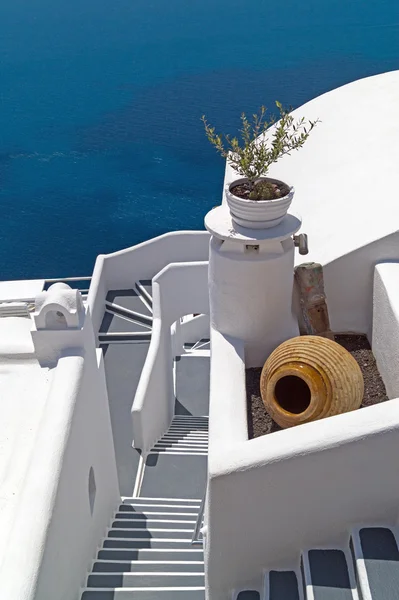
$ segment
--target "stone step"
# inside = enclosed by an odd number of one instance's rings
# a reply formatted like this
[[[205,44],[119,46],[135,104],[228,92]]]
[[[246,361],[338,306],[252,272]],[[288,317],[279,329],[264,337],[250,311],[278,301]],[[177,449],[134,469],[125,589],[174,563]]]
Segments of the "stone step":
[[[158,513],[163,512],[172,513],[187,514],[198,513],[200,508],[200,503],[196,504],[186,505],[182,504],[178,505],[173,504],[173,499],[170,504],[140,504],[128,505],[126,504],[119,507],[120,512],[136,513],[138,514],[149,515],[153,513]]]
[[[204,571],[204,561],[189,561],[157,560],[149,561],[138,560],[136,561],[96,561],[93,566],[92,572],[95,573],[108,573],[151,572],[180,572],[185,571],[203,573]]]
[[[136,290],[142,297],[151,309],[152,309],[152,281],[150,280],[140,280],[135,283],[135,288]]]
[[[133,506],[144,505],[171,505],[175,506],[186,505],[193,506],[197,505],[199,506],[201,502],[201,498],[197,499],[193,499],[185,498],[182,499],[170,497],[171,498],[148,498],[144,497],[130,498],[127,497],[123,499],[123,504],[128,504]]]
[[[132,573],[114,574],[110,573],[94,574],[89,575],[88,580],[87,587],[113,588],[122,587],[203,587],[205,583],[203,574],[185,572],[179,573],[150,573],[146,574],[140,573]]]
[[[170,600],[205,600],[205,592],[204,588],[156,588],[150,589],[138,588],[130,588],[109,590],[105,589],[89,589],[83,590],[82,600]]]
[[[123,332],[103,333],[99,333],[98,338],[100,343],[107,343],[116,342],[116,343],[140,341],[151,341],[151,331],[144,331],[142,332],[135,332],[137,331],[127,333]]]
[[[104,540],[103,547],[105,549],[113,548],[126,549],[142,549],[146,548],[159,549],[189,549],[191,546],[191,536],[185,539],[180,538],[171,540],[172,539],[167,540],[156,538],[146,538],[126,539],[108,539]]]
[[[109,538],[121,538],[162,539],[178,538],[183,539],[191,539],[192,533],[194,526],[189,529],[181,528],[163,528],[159,527],[153,528],[142,528],[135,526],[138,524],[122,521],[115,521],[112,529],[109,530],[108,535]]]
[[[120,289],[118,290],[110,290],[107,294],[106,298],[106,302],[117,305],[125,309],[141,314],[145,314],[152,317],[152,312],[148,306],[143,300],[140,293],[134,289]]]
[[[133,320],[114,312],[111,312],[107,305],[100,328],[99,335],[118,333],[130,334],[143,333],[147,333],[151,330],[151,326],[137,320]]]
[[[153,527],[165,529],[187,529],[192,530],[195,525],[196,519],[194,516],[192,520],[184,519],[184,515],[179,519],[174,518],[173,513],[171,516],[167,517],[161,515],[157,518],[152,518],[148,519],[141,515],[132,517],[131,513],[117,513],[116,518],[118,519],[117,523],[123,523],[117,526],[120,528],[138,528],[151,530]]]
[[[128,309],[117,304],[110,302],[106,301],[106,311],[123,318],[129,320],[145,325],[151,328],[152,326],[153,320],[152,316]]]
[[[371,596],[374,600],[399,600],[399,553],[396,539],[392,530],[385,527],[368,527],[352,533],[351,548],[356,566],[360,590],[364,598]]]
[[[161,561],[203,561],[203,550],[196,548],[194,549],[187,547],[185,548],[156,549],[150,548],[125,549],[111,548],[100,549],[98,552],[98,560],[115,561],[134,561],[138,560]]]
[[[268,600],[300,600],[297,576],[294,571],[270,571],[268,579],[269,593]]]
[[[314,549],[307,552],[307,557],[309,569],[304,569],[306,587],[311,589],[313,596],[313,600],[353,600],[351,583],[349,575],[348,564],[346,560],[345,554],[342,550],[330,549]]]
[[[117,513],[117,518],[126,518],[131,519],[135,518],[150,519],[189,519],[196,518],[199,511],[199,507],[176,507],[160,506],[144,508],[138,507],[134,507],[127,505],[121,505],[119,508],[120,512]]]

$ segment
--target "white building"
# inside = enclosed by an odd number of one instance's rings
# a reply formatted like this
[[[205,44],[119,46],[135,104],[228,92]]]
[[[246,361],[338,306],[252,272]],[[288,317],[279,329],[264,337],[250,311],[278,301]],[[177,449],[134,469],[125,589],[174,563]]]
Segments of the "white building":
[[[47,282],[43,280],[0,283],[0,526],[0,598],[6,600],[193,600],[389,600],[399,598],[399,551],[397,547],[399,416],[399,205],[395,192],[399,183],[399,71],[354,82],[309,102],[297,111],[300,116],[322,119],[303,149],[273,166],[272,175],[294,184],[296,192],[290,221],[266,232],[232,232],[226,204],[206,217],[208,231],[171,233],[119,252],[99,256],[90,281]],[[367,334],[390,400],[381,404],[249,440],[244,368],[261,365],[278,343],[298,333],[297,316],[292,308],[294,235],[300,227],[309,237],[310,259],[322,263],[333,331]],[[226,183],[235,175],[226,169]]]

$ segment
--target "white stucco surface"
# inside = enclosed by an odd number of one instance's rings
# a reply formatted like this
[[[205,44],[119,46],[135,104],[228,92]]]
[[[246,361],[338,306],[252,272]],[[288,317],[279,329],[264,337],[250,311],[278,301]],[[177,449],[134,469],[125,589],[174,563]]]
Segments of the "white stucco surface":
[[[208,280],[208,262],[197,262],[187,263],[183,262],[167,265],[153,280],[153,325],[151,342],[132,406],[132,421],[134,446],[146,452],[150,449],[156,440],[160,438],[169,426],[173,416],[175,400],[173,386],[173,349],[171,335],[171,325],[184,315],[195,313],[209,313]]]
[[[399,152],[399,120],[396,112],[399,102],[399,70],[353,82],[317,97],[294,111],[294,116],[321,120],[301,150],[284,157],[270,168],[270,176],[287,181],[295,187],[295,194],[291,208],[301,214],[303,222],[302,229],[309,236],[309,254],[305,257],[296,254],[296,264],[314,260],[324,265],[324,275],[332,328],[338,331],[357,331],[371,334],[373,283],[373,270],[376,262],[399,259],[399,205],[395,192],[399,184],[399,171],[397,163]],[[237,177],[228,165],[224,182],[230,182]],[[374,125],[370,126],[370,119],[375,119]]]
[[[299,333],[297,318],[293,314],[292,305],[294,260],[295,250],[292,235],[299,229],[301,222],[298,217],[288,214],[278,226],[270,229],[246,229],[236,225],[225,206],[220,206],[209,212],[205,219],[206,226],[212,234],[210,245],[208,282],[209,287],[211,327],[226,335],[240,339],[245,343],[246,363],[247,367],[261,367],[269,355],[279,344]]]
[[[45,280],[39,279],[37,280],[24,280],[4,281],[0,281],[0,302],[23,301],[33,300],[37,294],[41,292],[45,284]]]
[[[79,290],[70,288],[66,283],[59,282],[50,286],[48,290],[40,293],[36,296],[35,303],[35,311],[33,315],[37,329],[53,329],[57,330],[71,328],[77,328],[83,323],[85,311],[83,304],[82,296]]]
[[[397,116],[397,108],[399,104],[399,70],[356,81],[317,97],[294,111],[294,116],[321,120],[301,150],[284,157],[270,168],[270,176],[289,181],[295,188],[295,196],[292,205],[292,210],[298,210],[303,219],[303,229],[309,236],[309,254],[307,258],[326,264],[367,244],[397,231],[399,227],[399,206],[395,192],[399,185],[399,171],[397,161],[399,153],[399,120]],[[226,181],[232,181],[235,177],[229,165],[226,170]],[[370,119],[374,119],[374,126],[370,125]]]
[[[58,323],[52,319],[49,330],[47,318],[42,323],[43,329],[37,330],[32,318],[0,318],[0,523],[2,534],[0,542],[0,597],[16,600],[76,600],[77,591],[82,585],[98,544],[120,499],[102,354],[96,347],[90,316],[83,313],[79,293],[72,292],[72,303],[51,302],[48,314],[56,313],[60,307],[67,316],[59,331],[53,327]],[[80,308],[79,328],[74,321],[68,330],[68,316],[78,314]],[[72,291],[64,284],[58,284],[57,290],[68,294]],[[94,491],[90,487],[90,480],[94,481]]]
[[[399,263],[383,263],[376,266],[374,280],[373,330],[372,337],[372,348],[381,375],[384,381],[389,399],[399,397]]]
[[[0,318],[0,356],[16,356],[33,357],[34,353],[34,347],[31,335],[33,324],[32,320],[30,319],[18,317],[9,317],[5,318]]]
[[[2,533],[0,537],[0,564],[8,547],[8,536],[18,500],[23,490],[32,452],[35,446],[36,438],[52,377],[53,371],[46,368],[42,368],[35,358],[18,359],[18,357],[0,357],[0,409],[1,413],[0,424],[0,529]]]
[[[223,600],[235,589],[242,589],[266,569],[298,567],[300,552],[307,549],[345,543],[350,529],[356,524],[373,523],[395,523],[398,517],[399,481],[391,474],[396,471],[396,449],[399,442],[399,399],[249,440],[246,419],[246,398],[242,342],[211,331],[212,350],[210,391],[209,476],[207,500],[205,557],[209,600]]]
[[[150,279],[171,263],[208,260],[209,234],[205,231],[178,231],[165,234],[137,245],[111,254],[98,256],[96,261],[87,301],[92,319],[94,330],[98,331],[102,320],[105,298],[108,290],[134,287],[135,282],[141,279]]]

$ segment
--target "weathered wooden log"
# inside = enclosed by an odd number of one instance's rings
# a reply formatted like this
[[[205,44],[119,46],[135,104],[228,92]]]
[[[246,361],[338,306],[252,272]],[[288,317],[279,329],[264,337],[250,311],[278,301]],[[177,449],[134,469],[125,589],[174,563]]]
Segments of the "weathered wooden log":
[[[317,335],[331,339],[334,339],[333,333],[331,332],[324,284],[323,269],[322,264],[311,262],[301,264],[295,268],[295,279],[298,291],[301,310],[305,329],[304,333],[310,335]]]

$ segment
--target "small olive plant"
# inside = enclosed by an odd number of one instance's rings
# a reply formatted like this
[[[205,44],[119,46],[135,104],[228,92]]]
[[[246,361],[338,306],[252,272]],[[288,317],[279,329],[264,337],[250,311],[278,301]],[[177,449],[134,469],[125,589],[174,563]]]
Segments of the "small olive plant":
[[[253,114],[251,122],[243,112],[241,118],[240,140],[229,135],[222,135],[215,133],[215,129],[207,122],[205,114],[202,118],[208,140],[215,148],[229,163],[239,175],[248,180],[249,199],[260,200],[268,200],[279,197],[280,193],[276,186],[268,182],[257,180],[267,174],[270,166],[283,156],[301,148],[319,121],[306,121],[304,117],[295,122],[293,117],[289,111],[285,110],[280,102],[275,101],[280,114],[280,118],[271,136],[266,135],[266,131],[276,122],[275,116],[266,121],[266,107],[262,106],[257,114]]]

